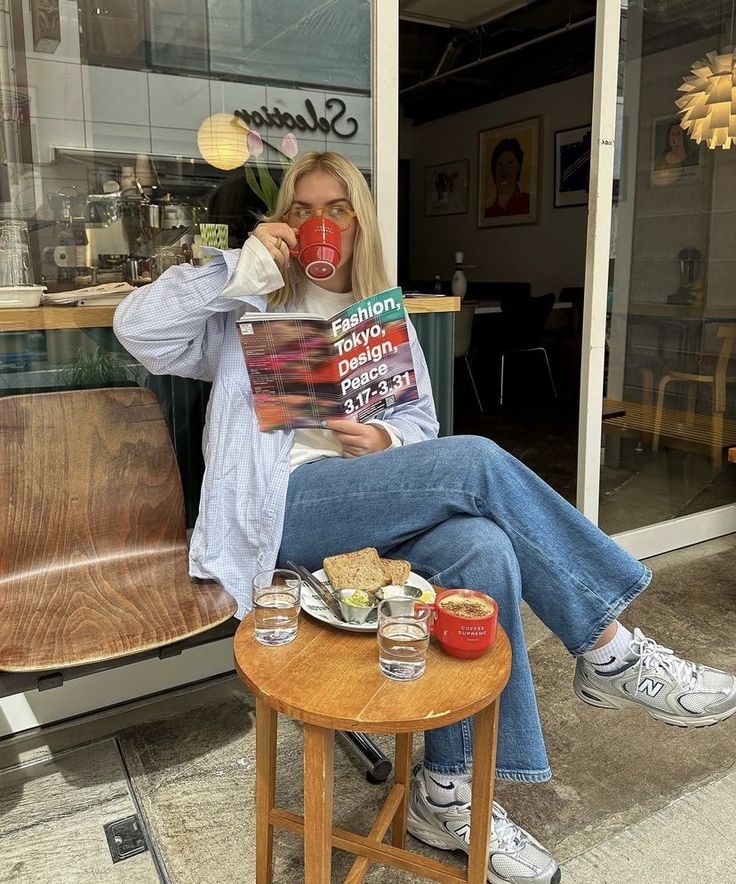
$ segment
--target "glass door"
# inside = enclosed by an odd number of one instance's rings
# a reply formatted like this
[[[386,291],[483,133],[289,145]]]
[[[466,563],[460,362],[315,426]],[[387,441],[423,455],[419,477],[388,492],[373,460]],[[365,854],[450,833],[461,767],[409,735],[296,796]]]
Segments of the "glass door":
[[[596,205],[591,207],[586,325],[588,359],[581,453],[582,509],[635,554],[642,557],[736,530],[736,470],[727,463],[727,447],[736,445],[736,147],[724,133],[736,134],[731,108],[733,57],[725,48],[733,45],[733,3],[714,3],[709,0],[648,0],[635,4],[602,2],[596,76],[600,174]],[[692,112],[698,122],[684,128]]]

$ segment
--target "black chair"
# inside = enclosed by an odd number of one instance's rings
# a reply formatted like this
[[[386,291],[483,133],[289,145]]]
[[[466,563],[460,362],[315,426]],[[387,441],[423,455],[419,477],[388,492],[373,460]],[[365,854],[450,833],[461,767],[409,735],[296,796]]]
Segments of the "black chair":
[[[558,397],[547,352],[542,342],[543,331],[554,305],[556,294],[550,293],[537,297],[519,297],[518,293],[502,295],[501,306],[503,321],[502,339],[504,343],[501,358],[499,405],[503,405],[506,357],[511,354],[530,353],[542,353],[554,399]]]

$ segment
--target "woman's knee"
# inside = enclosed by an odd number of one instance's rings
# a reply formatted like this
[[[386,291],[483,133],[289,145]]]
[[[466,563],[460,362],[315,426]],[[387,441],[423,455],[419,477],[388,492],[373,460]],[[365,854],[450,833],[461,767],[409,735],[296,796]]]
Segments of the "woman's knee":
[[[466,460],[472,463],[482,463],[492,460],[505,453],[503,449],[490,439],[473,435],[457,435],[443,438],[437,441],[444,445],[452,459],[456,461]]]
[[[431,556],[431,567],[439,574],[446,573],[446,579],[461,579],[466,588],[477,588],[495,597],[499,603],[519,600],[521,592],[521,584],[518,560],[508,535],[494,522],[479,516],[457,515],[442,523],[428,533]]]

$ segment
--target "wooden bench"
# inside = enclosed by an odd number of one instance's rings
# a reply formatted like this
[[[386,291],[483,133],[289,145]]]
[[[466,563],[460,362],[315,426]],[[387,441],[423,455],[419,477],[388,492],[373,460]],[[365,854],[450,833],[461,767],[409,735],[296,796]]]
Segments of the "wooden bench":
[[[0,671],[29,672],[73,667],[137,654],[194,636],[230,619],[236,611],[236,601],[217,583],[190,579],[182,487],[173,448],[157,399],[152,392],[138,387],[73,391],[0,397],[0,538]]]
[[[736,419],[723,418],[720,440],[714,436],[713,416],[709,414],[699,414],[662,408],[659,435],[659,444],[709,455],[714,466],[721,466],[723,450],[736,445]],[[603,432],[643,441],[652,441],[655,435],[657,410],[655,406],[643,403],[604,399],[604,411],[624,412],[613,417],[603,417]]]

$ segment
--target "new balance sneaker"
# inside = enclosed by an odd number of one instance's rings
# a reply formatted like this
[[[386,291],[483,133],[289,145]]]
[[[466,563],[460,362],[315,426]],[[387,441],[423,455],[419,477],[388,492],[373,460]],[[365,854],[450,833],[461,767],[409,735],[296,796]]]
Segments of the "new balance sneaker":
[[[534,838],[510,819],[502,807],[494,801],[492,815],[492,834],[490,844],[488,879],[493,884],[559,884],[562,875],[555,860]],[[462,850],[469,853],[470,809],[470,783],[458,785],[456,793],[457,802],[446,806],[435,805],[427,796],[422,766],[415,770],[411,785],[407,825],[408,831],[417,839],[428,845],[445,850]]]
[[[711,725],[728,718],[736,712],[736,676],[727,672],[693,663],[677,657],[671,649],[659,645],[636,628],[629,650],[619,666],[610,671],[578,657],[574,679],[574,691],[581,700],[596,707],[619,709],[641,705],[654,718],[672,725],[684,727],[699,727]]]

